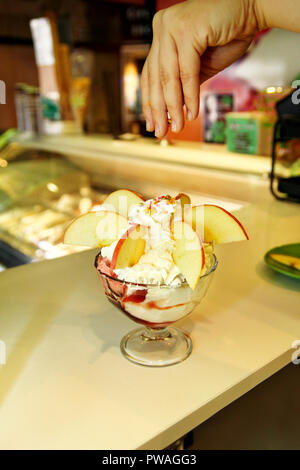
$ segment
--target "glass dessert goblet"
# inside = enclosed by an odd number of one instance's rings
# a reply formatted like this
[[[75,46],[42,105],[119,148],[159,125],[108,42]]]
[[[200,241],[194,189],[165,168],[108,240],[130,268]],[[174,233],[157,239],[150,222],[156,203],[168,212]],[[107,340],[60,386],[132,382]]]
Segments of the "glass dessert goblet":
[[[188,334],[181,330],[172,326],[177,321],[189,315],[200,302],[206,293],[218,263],[214,254],[206,255],[205,272],[199,279],[196,287],[193,291],[186,282],[176,286],[162,284],[158,285],[152,284],[138,284],[118,279],[112,275],[110,268],[105,266],[99,253],[96,258],[95,265],[100,279],[103,285],[108,300],[116,306],[131,319],[143,326],[130,332],[122,338],[120,346],[122,354],[129,360],[140,365],[156,367],[167,366],[181,362],[189,356],[192,350],[192,341]]]

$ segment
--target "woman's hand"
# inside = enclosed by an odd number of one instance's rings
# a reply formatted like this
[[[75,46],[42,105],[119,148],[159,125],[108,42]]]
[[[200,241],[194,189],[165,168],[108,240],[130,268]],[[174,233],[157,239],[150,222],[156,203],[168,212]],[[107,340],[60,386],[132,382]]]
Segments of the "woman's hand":
[[[255,0],[189,0],[160,11],[154,16],[153,25],[153,40],[151,48],[143,69],[141,84],[142,88],[143,110],[146,120],[147,131],[155,131],[155,136],[162,138],[168,131],[167,111],[170,115],[172,131],[177,132],[182,130],[184,123],[183,105],[186,105],[186,115],[188,120],[192,120],[198,117],[200,85],[206,80],[228,66],[244,54],[259,28]]]

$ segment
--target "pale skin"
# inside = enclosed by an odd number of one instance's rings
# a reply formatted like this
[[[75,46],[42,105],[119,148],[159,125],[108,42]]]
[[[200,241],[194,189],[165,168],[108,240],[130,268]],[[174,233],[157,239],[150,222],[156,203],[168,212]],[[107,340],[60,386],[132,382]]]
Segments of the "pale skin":
[[[143,69],[141,84],[142,90],[143,110],[146,121],[146,127],[149,132],[155,130],[155,135],[159,138],[164,137],[168,130],[168,112],[170,117],[172,132],[180,132],[184,125],[184,107],[186,112],[186,119],[191,121],[197,118],[199,112],[200,86],[204,81],[218,73],[243,55],[248,48],[256,33],[264,28],[277,27],[300,33],[300,0],[188,0],[156,13],[153,20],[153,41]]]

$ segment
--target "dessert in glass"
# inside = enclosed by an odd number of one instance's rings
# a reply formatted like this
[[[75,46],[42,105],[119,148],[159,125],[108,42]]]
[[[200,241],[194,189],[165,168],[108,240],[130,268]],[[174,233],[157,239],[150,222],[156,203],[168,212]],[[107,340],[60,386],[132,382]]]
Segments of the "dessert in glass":
[[[125,335],[121,341],[121,352],[128,360],[141,365],[156,367],[171,365],[181,362],[192,353],[192,340],[187,333],[177,328],[173,324],[191,313],[204,297],[217,267],[218,262],[213,251],[214,243],[223,243],[248,239],[246,232],[238,220],[223,208],[208,204],[192,206],[189,196],[181,193],[174,197],[166,195],[146,200],[135,192],[128,190],[117,190],[107,196],[99,211],[81,215],[66,229],[64,243],[100,247],[101,249],[95,260],[95,267],[108,300],[121,310],[128,317],[140,326]]]

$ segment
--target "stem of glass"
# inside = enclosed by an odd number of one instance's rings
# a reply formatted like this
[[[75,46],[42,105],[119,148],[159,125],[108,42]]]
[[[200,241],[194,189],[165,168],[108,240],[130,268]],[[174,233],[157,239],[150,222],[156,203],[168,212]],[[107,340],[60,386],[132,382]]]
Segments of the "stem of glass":
[[[168,338],[170,335],[170,333],[167,327],[157,328],[145,327],[145,329],[143,333],[143,336],[145,339],[154,341],[161,340]]]

